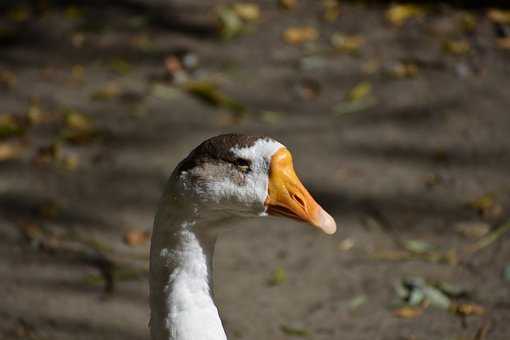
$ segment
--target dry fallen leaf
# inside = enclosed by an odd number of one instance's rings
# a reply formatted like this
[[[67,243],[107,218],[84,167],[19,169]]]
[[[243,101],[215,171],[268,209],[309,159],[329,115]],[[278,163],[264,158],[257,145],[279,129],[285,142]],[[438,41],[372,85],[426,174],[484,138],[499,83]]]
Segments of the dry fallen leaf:
[[[371,83],[365,81],[359,83],[350,90],[347,95],[346,99],[351,102],[357,102],[362,100],[371,95],[372,90],[372,86]]]
[[[65,116],[65,122],[66,126],[62,132],[62,137],[67,141],[71,143],[80,144],[84,143],[89,142],[98,136],[98,132],[92,119],[86,115],[72,109],[69,109]]]
[[[347,238],[338,243],[338,250],[343,251],[341,252],[346,252],[350,250],[354,247],[355,243],[351,238]]]
[[[175,73],[183,70],[183,67],[178,57],[174,55],[169,55],[171,56],[166,57],[164,61],[165,67],[168,73],[171,75],[175,74]]]
[[[217,16],[219,24],[219,28],[222,36],[225,39],[230,39],[240,35],[244,28],[243,20],[236,14],[232,8],[228,7],[222,7],[217,10]]]
[[[339,1],[335,0],[323,0],[324,13],[323,16],[326,21],[330,21],[331,22],[336,20],[340,14],[340,8]]]
[[[456,225],[455,230],[465,237],[472,239],[479,239],[487,235],[490,231],[490,226],[488,223],[480,222],[464,222]]]
[[[426,14],[424,8],[416,5],[410,4],[396,4],[391,6],[386,12],[386,17],[389,22],[396,26],[401,26],[408,20],[415,17],[422,17]]]
[[[185,71],[185,66],[178,57],[174,55],[171,55],[164,59],[165,68],[168,74],[172,80],[176,83],[183,83],[189,79],[188,75],[186,69]]]
[[[297,0],[279,0],[279,6],[285,9],[289,9],[288,10],[295,8],[297,4]]]
[[[0,161],[4,161],[13,159],[18,158],[21,153],[22,149],[22,148],[19,144],[15,143],[0,143]]]
[[[365,39],[361,36],[357,35],[347,35],[337,32],[332,35],[331,39],[331,43],[334,48],[340,51],[351,53],[358,53],[362,45],[365,43]]]
[[[501,238],[505,234],[510,231],[510,220],[493,230],[489,233],[480,239],[476,242],[468,246],[466,246],[465,251],[468,253],[472,254],[481,250],[489,246]]]
[[[234,99],[224,94],[214,83],[205,80],[203,81],[189,82],[184,85],[184,90],[193,95],[197,98],[211,105],[227,109],[233,112],[240,114],[246,112],[246,108],[242,104],[238,102]]]
[[[319,36],[319,32],[314,28],[310,26],[305,26],[301,27],[291,27],[286,30],[283,34],[283,38],[286,42],[290,44],[297,45],[307,42],[317,40]]]
[[[16,80],[17,80],[16,76],[13,72],[8,70],[0,69],[0,85],[4,86],[8,88],[12,88],[16,84]]]
[[[456,304],[452,304],[450,307],[450,311],[455,314],[461,316],[465,317],[466,316],[481,316],[485,314],[486,313],[485,308],[480,305],[471,303],[460,303]]]
[[[151,234],[147,231],[139,230],[130,230],[124,234],[124,241],[127,245],[132,246],[137,246],[145,244],[149,239]]]
[[[424,308],[420,307],[406,306],[393,310],[393,315],[394,315],[400,318],[409,319],[413,319],[418,317],[423,314]]]
[[[108,83],[103,87],[92,93],[91,98],[92,100],[99,101],[107,101],[119,96],[121,94],[121,90],[119,84],[113,81]]]
[[[397,64],[390,68],[390,74],[394,77],[399,79],[406,78],[411,78],[416,76],[418,72],[418,68],[415,64],[399,62]]]
[[[10,114],[0,114],[0,138],[6,138],[19,135],[25,131],[25,127],[21,118]]]
[[[42,230],[40,225],[33,223],[23,223],[19,225],[19,228],[24,237],[30,241],[39,238],[43,235],[43,230]]]
[[[59,162],[61,167],[62,167],[66,170],[71,171],[76,170],[79,164],[79,157],[75,154],[69,154],[61,157],[60,162]]]
[[[510,37],[506,37],[504,38],[500,38],[496,40],[496,45],[497,43],[498,48],[503,49],[510,50]]]
[[[460,27],[462,31],[469,32],[474,32],[477,26],[478,20],[477,16],[474,14],[469,12],[465,12],[461,14],[460,21]]]
[[[510,10],[490,9],[487,13],[488,18],[493,22],[495,23],[504,24],[510,24]]]
[[[503,210],[502,206],[495,201],[494,195],[489,193],[484,195],[483,195],[473,201],[469,205],[470,207],[478,211],[482,216],[487,217],[494,218],[498,217],[502,214]]]
[[[59,144],[52,144],[38,148],[32,159],[33,164],[39,166],[43,166],[51,164],[55,160],[59,157],[61,152],[61,148]]]
[[[464,40],[456,40],[452,41],[447,41],[443,43],[443,49],[444,51],[453,55],[464,55],[470,52],[471,51],[471,47],[468,41]]]
[[[260,17],[260,10],[258,5],[254,3],[235,3],[232,7],[237,16],[246,21],[255,21],[259,19]]]
[[[83,114],[76,111],[72,111],[67,114],[65,119],[66,123],[66,124],[70,129],[83,131],[91,129],[93,125],[91,119],[86,116]]]
[[[38,124],[46,122],[49,119],[48,114],[45,114],[37,103],[37,102],[32,104],[31,104],[27,111],[27,117],[30,124]]]

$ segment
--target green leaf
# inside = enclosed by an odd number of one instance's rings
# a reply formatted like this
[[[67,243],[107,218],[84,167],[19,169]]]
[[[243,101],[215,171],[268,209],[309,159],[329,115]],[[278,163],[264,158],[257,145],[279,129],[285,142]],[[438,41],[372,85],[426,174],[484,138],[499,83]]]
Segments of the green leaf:
[[[408,304],[412,306],[419,306],[424,301],[425,297],[425,295],[422,289],[419,288],[415,288],[410,292],[408,300]]]
[[[261,115],[261,120],[269,124],[276,124],[280,122],[285,115],[285,114],[281,112],[271,111],[263,111],[259,114]]]
[[[279,267],[277,268],[276,268],[272,275],[272,276],[268,282],[270,286],[273,286],[280,285],[286,282],[287,280],[287,275],[285,270],[283,267]]]
[[[199,99],[211,105],[225,108],[236,113],[243,113],[247,110],[244,106],[232,98],[227,96],[220,91],[215,84],[207,81],[198,81],[196,82],[191,82],[187,83],[184,87],[185,90]]]
[[[115,58],[111,61],[110,66],[110,68],[121,75],[126,75],[131,72],[132,68],[132,65],[128,62],[127,61],[120,58]]]
[[[371,108],[375,105],[377,101],[372,97],[367,98],[367,99],[360,101],[348,102],[344,102],[339,104],[334,107],[335,112],[337,116],[351,114],[367,110]]]
[[[368,302],[368,299],[366,295],[357,295],[349,301],[349,308],[353,310],[356,309],[365,304]]]
[[[292,336],[302,337],[306,337],[310,335],[310,332],[307,330],[302,328],[298,328],[285,325],[281,325],[280,330],[287,335]]]
[[[347,100],[351,102],[357,102],[362,100],[371,95],[372,91],[372,87],[371,83],[365,81],[358,84],[349,91],[347,95]]]
[[[223,7],[218,10],[218,19],[220,23],[220,29],[222,37],[227,40],[235,37],[239,35],[243,30],[243,21],[236,13],[232,8],[227,7]]]
[[[403,243],[404,248],[409,251],[415,253],[419,254],[423,254],[431,251],[435,249],[435,247],[429,243],[424,241],[418,240],[405,240]]]
[[[503,276],[504,280],[508,281],[509,283],[510,281],[510,264],[508,265],[506,265],[503,271]]]
[[[427,300],[430,304],[432,306],[437,307],[443,309],[448,309],[450,305],[450,299],[444,294],[439,290],[435,288],[430,286],[427,286],[423,288],[423,292]]]
[[[25,132],[25,128],[24,128],[19,120],[14,116],[9,114],[0,115],[0,138],[6,138],[22,134]]]

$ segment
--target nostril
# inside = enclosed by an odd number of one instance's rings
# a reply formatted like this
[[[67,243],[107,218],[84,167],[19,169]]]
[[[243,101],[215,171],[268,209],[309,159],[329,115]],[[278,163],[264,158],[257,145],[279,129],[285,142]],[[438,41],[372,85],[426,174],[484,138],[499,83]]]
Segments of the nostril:
[[[305,204],[304,200],[298,195],[293,195],[293,199],[299,203],[301,207],[305,208],[306,207]]]

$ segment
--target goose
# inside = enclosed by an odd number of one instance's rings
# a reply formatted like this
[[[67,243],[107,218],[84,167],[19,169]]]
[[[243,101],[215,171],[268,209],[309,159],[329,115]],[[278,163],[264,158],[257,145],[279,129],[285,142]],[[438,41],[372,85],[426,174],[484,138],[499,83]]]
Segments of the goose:
[[[215,243],[219,231],[226,226],[241,224],[243,219],[272,215],[285,217],[301,221],[316,227],[327,234],[332,234],[337,230],[335,221],[312,197],[300,181],[294,170],[291,153],[284,145],[269,137],[234,134],[226,134],[207,139],[178,164],[168,180],[155,217],[150,250],[150,300],[151,320],[149,324],[151,340],[227,340],[226,335],[212,296],[212,261]]]

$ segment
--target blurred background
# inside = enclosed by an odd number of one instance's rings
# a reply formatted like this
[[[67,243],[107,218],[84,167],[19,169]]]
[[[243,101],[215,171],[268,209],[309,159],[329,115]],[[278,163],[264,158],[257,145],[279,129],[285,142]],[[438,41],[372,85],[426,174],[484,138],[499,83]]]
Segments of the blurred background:
[[[148,339],[148,247],[153,217],[165,180],[180,159],[207,137],[227,132],[269,135],[290,147],[298,174],[319,202],[334,215],[340,228],[335,237],[326,237],[304,226],[285,220],[255,220],[224,234],[219,241],[215,262],[216,297],[229,339],[268,339],[501,340],[510,338],[510,109],[510,11],[506,1],[435,1],[421,2],[306,0],[229,1],[169,0],[63,1],[53,0],[3,1],[0,8],[0,339]]]

